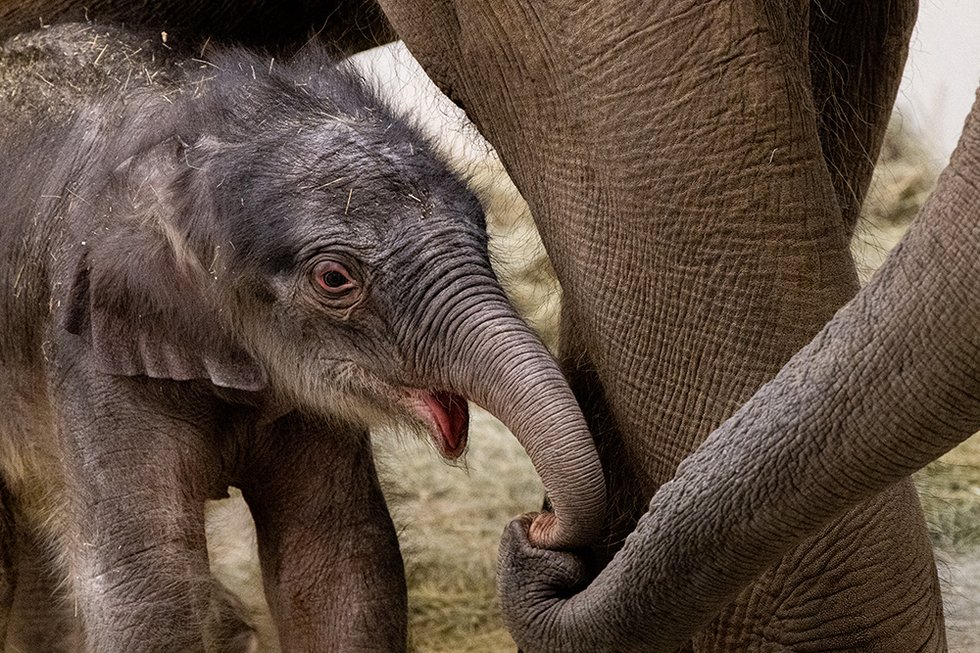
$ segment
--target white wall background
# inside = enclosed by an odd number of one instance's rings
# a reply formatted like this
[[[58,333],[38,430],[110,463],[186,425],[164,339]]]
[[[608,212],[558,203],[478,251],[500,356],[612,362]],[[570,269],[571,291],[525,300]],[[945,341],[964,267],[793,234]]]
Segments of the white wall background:
[[[940,163],[944,164],[955,146],[965,118],[972,105],[975,91],[980,83],[980,0],[920,0],[919,18],[911,43],[910,53],[896,107],[897,112],[905,125],[922,135]]]

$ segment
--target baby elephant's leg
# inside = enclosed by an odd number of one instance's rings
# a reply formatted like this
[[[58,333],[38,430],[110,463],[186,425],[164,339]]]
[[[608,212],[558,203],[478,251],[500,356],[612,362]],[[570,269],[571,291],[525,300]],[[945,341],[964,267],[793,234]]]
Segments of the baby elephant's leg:
[[[91,375],[83,379],[69,378],[62,385],[66,392],[61,404],[61,439],[68,482],[67,527],[63,543],[69,554],[72,581],[85,636],[85,650],[100,653],[155,653],[204,652],[204,633],[209,617],[213,588],[208,566],[203,517],[205,499],[214,494],[218,467],[210,446],[220,411],[196,401],[185,388],[151,380]]]
[[[406,650],[407,604],[404,572],[396,534],[377,481],[367,432],[334,423],[294,415],[283,418],[261,433],[240,484],[255,521],[267,597],[279,630],[283,651],[397,652]]]
[[[35,529],[23,514],[16,521],[16,543],[12,543],[12,571],[16,580],[3,650],[39,653],[76,653],[83,647],[79,616],[79,606],[72,596],[67,574],[52,545]],[[212,587],[209,613],[204,628],[204,639],[208,653],[257,653],[258,640],[254,631],[246,619],[246,610],[239,600],[216,580]]]

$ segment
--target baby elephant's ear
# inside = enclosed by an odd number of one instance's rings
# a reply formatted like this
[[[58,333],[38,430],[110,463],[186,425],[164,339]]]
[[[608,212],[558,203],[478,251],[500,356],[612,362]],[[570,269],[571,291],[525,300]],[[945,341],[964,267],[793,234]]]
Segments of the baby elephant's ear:
[[[164,247],[136,247],[134,251],[113,247],[113,256],[97,256],[98,252],[86,251],[78,259],[62,324],[67,330],[88,340],[97,369],[108,374],[178,380],[208,379],[218,386],[253,391],[266,387],[266,376],[263,367],[219,320],[191,279],[176,267],[173,252]]]

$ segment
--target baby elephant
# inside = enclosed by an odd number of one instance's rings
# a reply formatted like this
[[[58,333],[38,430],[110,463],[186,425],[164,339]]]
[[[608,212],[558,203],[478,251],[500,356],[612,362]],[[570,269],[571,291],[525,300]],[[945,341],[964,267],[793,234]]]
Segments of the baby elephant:
[[[7,639],[27,647],[112,652],[225,650],[226,600],[209,574],[203,524],[203,503],[239,486],[254,516],[267,595],[285,651],[402,651],[406,645],[405,587],[397,540],[374,472],[367,427],[390,422],[415,426],[449,459],[460,455],[466,443],[467,399],[482,405],[506,422],[528,450],[554,503],[556,513],[539,516],[531,535],[541,546],[564,547],[589,543],[601,525],[605,488],[592,441],[563,376],[540,343],[511,309],[489,265],[481,208],[471,193],[405,118],[395,115],[358,79],[311,46],[287,63],[232,48],[199,58],[178,54],[159,39],[104,26],[66,25],[15,37],[0,49],[0,466],[2,473],[2,623]],[[79,615],[78,633],[55,632],[48,617],[60,608]]]

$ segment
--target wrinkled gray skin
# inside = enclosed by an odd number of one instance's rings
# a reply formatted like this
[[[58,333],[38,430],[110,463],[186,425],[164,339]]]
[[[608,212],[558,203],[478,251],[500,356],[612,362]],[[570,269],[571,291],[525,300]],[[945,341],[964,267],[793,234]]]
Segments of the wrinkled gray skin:
[[[489,265],[481,207],[463,182],[440,161],[419,134],[314,46],[285,63],[237,49],[198,52],[196,61],[168,49],[159,39],[94,25],[65,25],[12,38],[0,50],[0,467],[3,479],[1,622],[9,645],[37,650],[156,651],[247,650],[255,644],[231,601],[209,576],[203,526],[203,503],[239,486],[255,518],[267,595],[286,651],[401,651],[406,645],[405,585],[397,540],[374,473],[366,427],[397,421],[429,435],[442,454],[452,459],[465,447],[466,397],[498,415],[521,439],[553,495],[556,512],[538,521],[535,533],[542,546],[574,546],[593,541],[602,521],[604,483],[591,436],[556,363],[510,307]]]

